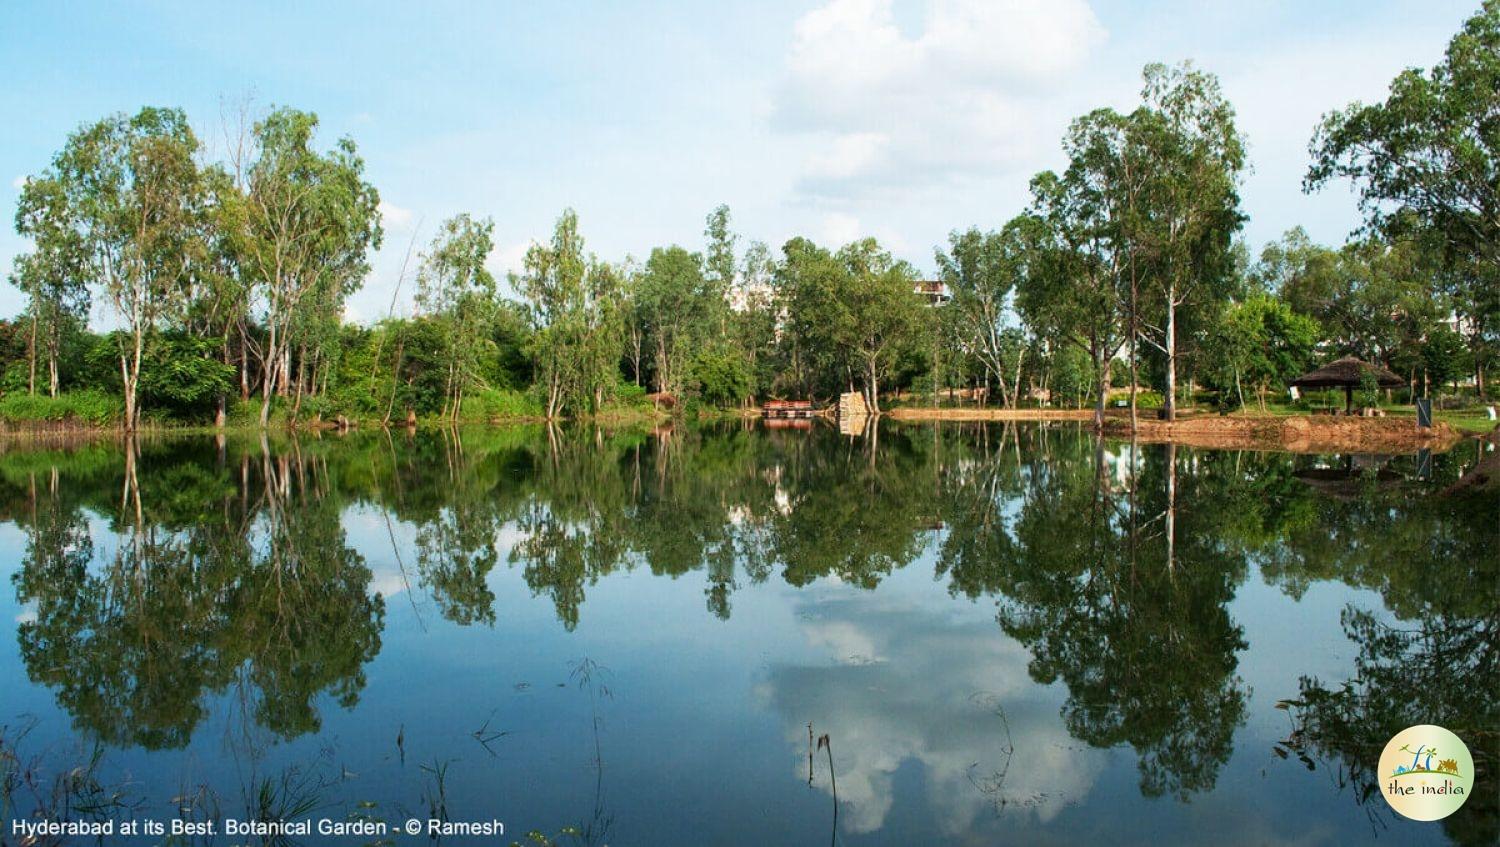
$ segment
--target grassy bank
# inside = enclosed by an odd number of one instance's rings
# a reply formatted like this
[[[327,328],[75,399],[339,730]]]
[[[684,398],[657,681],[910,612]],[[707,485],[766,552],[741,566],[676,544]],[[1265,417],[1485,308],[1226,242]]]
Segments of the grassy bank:
[[[1093,407],[1069,408],[947,406],[894,405],[884,413],[895,420],[1014,421],[1093,420]],[[1206,405],[1179,407],[1178,414],[1181,420],[1205,419],[1262,420],[1307,417],[1316,420],[1352,420],[1341,416],[1323,415],[1305,405],[1268,404],[1264,410],[1253,407],[1222,414]],[[1495,430],[1500,421],[1490,420],[1483,405],[1456,409],[1434,409],[1434,422],[1447,425],[1460,434],[1483,435]],[[1408,405],[1379,406],[1386,419],[1415,421],[1415,407]],[[1142,423],[1155,422],[1160,399],[1157,395],[1155,403],[1144,403],[1139,406],[1139,418]],[[1105,410],[1106,419],[1128,419],[1128,410],[1112,405]]]
[[[1435,422],[1445,423],[1462,433],[1484,435],[1494,430],[1500,422],[1489,418],[1484,406],[1475,405],[1454,409],[1435,409],[1433,414]],[[1241,417],[1284,417],[1309,415],[1313,412],[1306,405],[1267,404],[1265,411],[1255,408],[1234,412],[1230,416]],[[1382,404],[1377,406],[1388,418],[1414,419],[1416,414],[1414,405]]]
[[[0,434],[105,433],[118,431],[124,410],[118,398],[100,391],[81,391],[52,396],[15,393],[0,397]],[[1385,418],[1350,418],[1313,414],[1298,406],[1275,404],[1222,415],[1203,406],[1180,409],[1181,421],[1240,421],[1244,424],[1196,424],[1188,428],[1257,431],[1258,423],[1305,417],[1322,431],[1324,422],[1335,421],[1351,433],[1362,428],[1387,432],[1412,425],[1415,412],[1411,406],[1384,407]],[[511,390],[485,390],[466,397],[456,421],[437,415],[420,415],[413,420],[393,409],[387,425],[399,427],[411,424],[424,428],[458,425],[508,425],[546,422],[545,410],[531,393]],[[759,415],[758,408],[722,408],[691,401],[674,409],[658,408],[637,393],[612,398],[600,412],[571,419],[615,426],[653,426],[674,419],[704,422],[738,420]],[[892,404],[885,416],[898,421],[1091,421],[1093,408],[1018,408]],[[279,397],[273,404],[268,426],[272,430],[315,430],[341,427],[380,428],[386,421],[386,410],[341,409],[320,398],[306,399],[294,421],[291,402]],[[227,411],[224,428],[216,426],[213,418],[179,419],[148,407],[143,414],[143,431],[181,433],[260,430],[261,403],[255,399],[234,401]],[[1435,420],[1461,434],[1482,435],[1497,429],[1482,407],[1435,411]],[[1141,428],[1164,437],[1153,407],[1140,409]],[[1112,406],[1105,411],[1114,430],[1129,417],[1126,409]],[[1387,421],[1366,425],[1359,421]]]
[[[465,397],[457,419],[431,414],[410,418],[401,410],[377,410],[345,408],[327,402],[324,398],[307,398],[294,418],[292,401],[279,397],[273,402],[266,428],[272,430],[314,430],[336,428],[346,425],[356,428],[415,425],[424,428],[458,425],[504,425],[546,422],[545,409],[528,393],[510,390],[485,390]],[[111,433],[119,431],[123,418],[123,405],[118,397],[98,391],[67,392],[54,397],[13,392],[0,398],[0,434],[14,435]],[[178,418],[147,406],[142,413],[141,431],[186,433],[232,431],[256,431],[260,429],[261,401],[235,399],[226,410],[224,425],[219,427],[212,417]],[[596,414],[573,419],[620,425],[651,425],[672,416],[635,397],[634,402],[613,401]]]
[[[72,424],[82,428],[104,428],[118,425],[123,415],[123,406],[117,398],[97,391],[62,393],[56,397],[40,394],[13,393],[0,397],[0,422],[9,427],[29,424],[41,428],[66,427]]]

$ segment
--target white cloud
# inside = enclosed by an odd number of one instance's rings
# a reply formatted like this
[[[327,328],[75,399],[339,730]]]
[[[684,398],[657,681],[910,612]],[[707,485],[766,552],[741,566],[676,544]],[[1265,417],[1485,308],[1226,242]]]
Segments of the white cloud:
[[[11,182],[12,187],[18,190],[22,189],[26,185],[28,177],[23,175],[14,178]]]
[[[819,178],[840,179],[854,177],[875,167],[884,156],[890,142],[889,134],[875,132],[857,132],[834,136],[830,143],[817,149],[808,157],[804,172],[810,176]]]
[[[496,278],[501,295],[510,299],[518,299],[520,294],[509,285],[509,274],[514,273],[519,274],[524,268],[525,255],[531,245],[530,241],[498,245],[487,259],[486,266]]]
[[[356,324],[363,324],[368,322],[368,317],[361,306],[356,300],[351,298],[345,302],[343,307],[342,318],[345,323]]]
[[[498,246],[491,254],[487,266],[497,278],[504,279],[509,272],[519,272],[523,269],[525,255],[530,247],[530,242],[519,242],[514,244]]]
[[[409,229],[415,221],[415,213],[411,210],[382,199],[378,205],[378,210],[381,215],[383,226],[389,231],[400,231]]]
[[[825,215],[821,222],[821,242],[831,249],[835,249],[854,241],[860,237],[861,228],[859,219],[855,216],[843,213],[836,212]]]
[[[1048,96],[1066,76],[1079,69],[1106,37],[1104,29],[1085,0],[931,0],[918,34],[910,37],[898,27],[890,0],[832,0],[797,20],[784,77],[771,114],[778,128],[811,135],[817,147],[807,159],[799,188],[816,197],[846,196],[873,186],[941,181],[976,172],[1003,172],[1026,160],[1040,141],[1034,137],[1038,113],[1047,110]]]

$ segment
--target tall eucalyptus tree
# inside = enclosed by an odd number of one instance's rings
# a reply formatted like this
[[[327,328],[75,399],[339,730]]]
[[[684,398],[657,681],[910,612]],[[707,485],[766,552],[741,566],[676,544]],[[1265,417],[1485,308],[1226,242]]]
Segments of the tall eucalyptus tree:
[[[1033,217],[1026,219],[1032,257],[1027,271],[1017,282],[1016,309],[1036,333],[1087,353],[1093,387],[1095,425],[1102,425],[1108,384],[1109,364],[1128,337],[1128,290],[1123,284],[1129,255],[1121,246],[1118,227],[1106,191],[1110,184],[1100,179],[1096,159],[1076,153],[1062,176],[1046,171],[1032,180]]]
[[[488,338],[496,307],[496,281],[485,264],[493,248],[493,223],[490,219],[476,220],[465,212],[443,222],[427,251],[423,253],[417,275],[417,304],[444,325],[445,333],[445,394],[443,414],[456,422],[466,389],[476,383],[479,356]]]
[[[57,396],[60,382],[59,361],[63,332],[69,324],[81,324],[87,317],[89,298],[86,254],[77,232],[68,225],[66,197],[59,182],[51,178],[28,180],[23,189],[16,217],[17,231],[32,237],[34,252],[16,258],[10,282],[27,296],[27,323],[28,393],[36,394],[38,357],[46,358],[49,396]]]
[[[969,350],[996,380],[1005,404],[1013,408],[1020,395],[1019,378],[1025,355],[1018,328],[1013,325],[1010,300],[1026,260],[1026,250],[1019,225],[1008,225],[1003,231],[984,233],[976,228],[950,234],[948,251],[937,250],[935,256],[941,280],[952,294],[951,304]],[[1012,371],[1014,378],[1007,380],[1007,373]]]
[[[872,238],[848,244],[835,257],[842,263],[844,274],[834,279],[840,283],[834,295],[841,302],[839,313],[847,319],[836,326],[841,336],[837,341],[852,350],[860,367],[866,404],[877,415],[880,411],[879,393],[881,381],[889,374],[904,347],[916,342],[922,322],[922,300],[913,294],[917,273],[908,263],[895,259]]]
[[[383,236],[376,188],[364,179],[364,165],[351,138],[341,138],[330,152],[320,153],[311,146],[318,121],[313,114],[280,107],[255,124],[252,136],[254,150],[246,172],[246,185],[235,218],[241,227],[236,237],[265,323],[265,341],[261,350],[262,388],[261,426],[268,422],[274,394],[285,393],[292,374],[292,350],[314,356],[341,314],[345,298],[360,286],[369,268],[368,250],[379,247]]]
[[[1147,214],[1135,218],[1132,235],[1150,270],[1143,275],[1155,303],[1151,313],[1140,303],[1142,336],[1160,351],[1165,360],[1164,414],[1167,420],[1175,420],[1181,310],[1222,298],[1223,286],[1232,277],[1232,238],[1245,219],[1239,208],[1238,187],[1247,164],[1244,140],[1236,127],[1233,107],[1223,95],[1217,78],[1186,63],[1175,68],[1153,63],[1144,69],[1143,106],[1133,118],[1134,126],[1151,167],[1143,193]]]
[[[534,330],[531,340],[536,375],[544,390],[547,419],[558,418],[565,410],[582,411],[591,403],[596,412],[604,402],[604,392],[615,384],[623,344],[623,298],[624,272],[586,253],[575,212],[567,208],[558,219],[550,243],[533,243],[526,253],[522,273],[511,277],[512,286],[523,296]]]
[[[139,387],[148,341],[169,315],[183,307],[186,282],[203,253],[193,237],[205,209],[196,154],[200,146],[181,110],[146,107],[133,116],[115,115],[85,126],[71,135],[42,177],[28,181],[23,188],[17,224],[22,233],[38,237],[43,250],[58,250],[53,256],[74,269],[50,268],[46,272],[75,272],[94,281],[121,323],[117,349],[123,389],[125,429],[134,431],[140,423]]]

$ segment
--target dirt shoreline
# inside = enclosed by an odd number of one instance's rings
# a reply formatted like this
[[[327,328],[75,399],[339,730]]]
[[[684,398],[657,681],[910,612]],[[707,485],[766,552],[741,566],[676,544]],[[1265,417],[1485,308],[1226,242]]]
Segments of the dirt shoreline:
[[[1008,409],[986,408],[932,408],[898,407],[884,413],[888,417],[895,420],[920,421],[929,420],[973,421],[1093,421],[1093,409]]]
[[[1135,438],[1148,442],[1169,442],[1193,446],[1224,449],[1273,450],[1302,453],[1348,452],[1389,453],[1410,453],[1423,448],[1440,452],[1449,450],[1462,439],[1462,435],[1442,420],[1429,429],[1420,429],[1411,418],[1372,418],[1317,416],[1268,417],[1226,417],[1182,419],[1171,423],[1154,420],[1140,422]],[[1105,434],[1112,437],[1130,437],[1127,421],[1106,420]]]
[[[1411,417],[1368,418],[1323,416],[1226,416],[1197,414],[1169,423],[1142,415],[1134,438],[1147,443],[1172,443],[1205,448],[1316,453],[1410,453],[1424,448],[1444,453],[1466,437],[1443,420],[1430,429],[1420,431]],[[952,421],[957,422],[1066,422],[1093,423],[1093,409],[920,408],[899,406],[883,415],[898,422]],[[8,446],[30,444],[46,445],[124,437],[119,427],[82,425],[75,421],[23,423],[0,422],[0,442]],[[231,426],[227,428],[148,426],[138,434],[149,437],[182,434],[260,433],[259,427]],[[1118,409],[1108,410],[1102,432],[1110,439],[1130,439],[1129,418]],[[501,426],[542,422],[538,419],[460,422],[464,425]],[[337,428],[326,420],[321,427],[309,421],[296,430],[316,434]],[[630,419],[596,421],[603,424],[647,423],[650,419]]]
[[[1134,438],[1147,443],[1172,443],[1205,448],[1317,453],[1338,452],[1409,453],[1424,448],[1440,452],[1450,449],[1465,437],[1446,422],[1438,421],[1431,429],[1419,429],[1412,418],[1396,417],[1374,418],[1321,416],[1272,417],[1204,415],[1185,417],[1171,423],[1141,416]],[[900,408],[889,411],[888,416],[899,421],[1093,421],[1093,410],[930,409]],[[1103,433],[1111,439],[1131,438],[1129,419],[1112,409],[1105,418]]]

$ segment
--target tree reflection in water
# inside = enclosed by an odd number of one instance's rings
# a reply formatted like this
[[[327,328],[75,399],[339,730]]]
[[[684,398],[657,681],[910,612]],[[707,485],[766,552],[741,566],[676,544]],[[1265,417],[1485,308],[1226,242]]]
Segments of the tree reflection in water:
[[[225,464],[143,452],[114,480],[108,467],[92,467],[94,488],[49,473],[47,486],[28,484],[27,556],[14,578],[19,602],[35,605],[35,618],[19,624],[21,657],[33,681],[49,686],[80,727],[109,744],[137,744],[150,748],[185,746],[205,712],[203,695],[241,685],[257,723],[286,738],[317,730],[320,723],[313,699],[328,692],[345,708],[355,703],[364,684],[363,667],[379,650],[384,607],[381,597],[367,594],[370,573],[359,556],[346,546],[337,501],[324,496],[324,469],[291,453],[241,456],[240,479],[256,491],[237,490]],[[108,544],[92,540],[99,521],[109,521]],[[120,503],[105,499],[110,490],[125,492]]]
[[[320,694],[351,707],[364,688],[364,667],[380,649],[385,607],[369,568],[347,535],[351,507],[376,512],[387,525],[370,543],[412,538],[415,553],[396,549],[403,587],[417,588],[456,626],[494,625],[497,611],[493,572],[504,561],[570,630],[583,616],[588,593],[610,574],[637,569],[672,579],[701,571],[707,612],[728,619],[736,592],[774,578],[797,588],[828,580],[868,590],[927,555],[953,596],[994,599],[999,629],[1022,646],[1030,678],[1065,688],[1062,716],[1067,733],[1091,746],[1134,750],[1143,794],[1186,798],[1214,787],[1250,701],[1237,665],[1247,640],[1229,605],[1252,569],[1293,596],[1320,579],[1377,589],[1402,626],[1351,609],[1344,622],[1361,655],[1348,685],[1308,680],[1299,696],[1308,737],[1323,755],[1363,762],[1364,748],[1423,714],[1475,738],[1476,758],[1493,763],[1496,617],[1496,585],[1494,505],[1429,496],[1462,472],[1458,458],[1435,456],[1432,482],[1385,485],[1391,474],[1407,477],[1411,460],[1393,460],[1378,483],[1336,501],[1295,474],[1320,460],[1269,453],[1213,452],[1102,442],[1077,427],[942,425],[891,426],[850,439],[828,429],[799,432],[680,426],[651,432],[539,427],[240,441],[183,440],[0,455],[0,505],[27,534],[25,561],[14,578],[19,601],[35,611],[19,628],[21,654],[31,680],[50,687],[80,727],[110,744],[177,747],[188,742],[213,693],[244,691],[248,717],[283,738],[318,730]],[[874,777],[840,767],[841,787],[854,796]],[[967,678],[944,691],[968,704]],[[808,716],[786,716],[803,736]],[[842,736],[839,756],[860,757]]]
[[[1150,797],[1169,793],[1181,798],[1213,787],[1217,773],[1230,754],[1233,731],[1243,722],[1248,692],[1236,672],[1238,652],[1247,646],[1227,607],[1246,572],[1245,556],[1226,545],[1222,521],[1225,469],[1181,457],[1175,449],[1105,454],[1102,444],[1074,441],[1056,443],[1050,455],[1030,450],[1018,476],[1026,481],[1006,528],[965,526],[969,520],[993,522],[1001,509],[987,483],[972,493],[960,485],[954,496],[979,500],[954,511],[960,517],[942,551],[939,567],[952,573],[957,591],[1000,594],[1000,627],[1031,650],[1030,676],[1043,684],[1062,680],[1070,694],[1063,708],[1065,723],[1074,737],[1101,748],[1129,744],[1138,753],[1142,792]],[[1113,482],[1106,457],[1124,472]]]
[[[1356,801],[1365,805],[1375,826],[1383,826],[1387,810],[1377,798],[1382,783],[1374,768],[1388,739],[1407,726],[1437,723],[1463,738],[1474,759],[1476,790],[1459,811],[1441,824],[1459,844],[1493,844],[1500,840],[1500,793],[1493,788],[1500,748],[1500,613],[1494,586],[1500,586],[1495,502],[1481,495],[1420,499],[1401,509],[1390,509],[1388,500],[1368,491],[1330,517],[1331,534],[1347,543],[1329,544],[1315,532],[1290,534],[1281,559],[1266,575],[1293,593],[1318,580],[1333,580],[1379,592],[1387,613],[1350,603],[1340,617],[1345,634],[1358,650],[1351,678],[1341,681],[1304,677],[1292,706],[1295,728],[1288,743],[1334,762]]]

